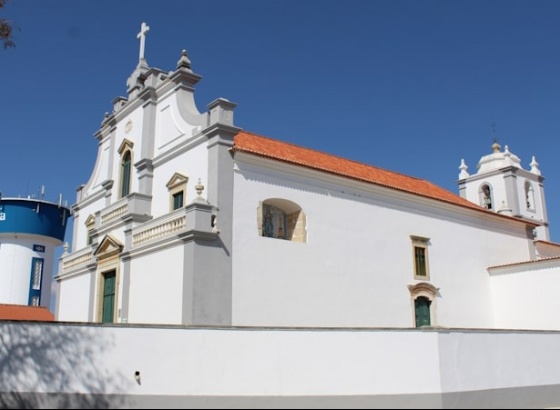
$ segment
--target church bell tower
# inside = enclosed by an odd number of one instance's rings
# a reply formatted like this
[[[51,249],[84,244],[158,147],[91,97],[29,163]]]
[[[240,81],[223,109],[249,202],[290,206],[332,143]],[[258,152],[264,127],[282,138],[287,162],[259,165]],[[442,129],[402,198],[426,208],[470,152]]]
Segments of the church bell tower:
[[[530,170],[525,170],[521,165],[521,160],[514,154],[510,152],[508,146],[502,152],[500,144],[496,142],[492,146],[492,153],[482,156],[477,166],[477,172],[471,176],[467,171],[467,165],[461,160],[460,170],[458,183],[460,195],[464,198],[485,208],[490,211],[527,220],[541,224],[535,231],[535,239],[549,241],[549,232],[543,183],[544,179],[539,169],[534,155],[530,164]]]

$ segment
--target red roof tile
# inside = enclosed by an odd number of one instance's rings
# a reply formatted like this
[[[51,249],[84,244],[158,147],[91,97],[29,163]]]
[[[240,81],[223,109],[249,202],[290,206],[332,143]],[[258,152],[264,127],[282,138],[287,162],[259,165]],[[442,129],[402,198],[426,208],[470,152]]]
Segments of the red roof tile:
[[[542,240],[536,240],[533,242],[537,245],[541,244],[549,246],[558,247],[560,247],[560,243],[551,242]]]
[[[551,261],[556,261],[554,260],[560,261],[560,257],[558,256],[555,256],[551,257],[547,257],[533,260],[516,262],[511,263],[507,264],[498,265],[490,266],[487,269],[491,270],[494,269],[504,268],[523,265],[534,264]]]
[[[0,304],[0,320],[8,320],[31,321],[54,321],[54,315],[45,307],[41,307],[20,305],[16,305]]]
[[[499,216],[504,216],[487,210],[467,200],[428,181],[343,158],[269,138],[245,131],[242,131],[235,135],[233,150],[252,154],[341,176],[417,195]],[[526,222],[531,225],[538,225]],[[518,219],[508,217],[508,219]]]

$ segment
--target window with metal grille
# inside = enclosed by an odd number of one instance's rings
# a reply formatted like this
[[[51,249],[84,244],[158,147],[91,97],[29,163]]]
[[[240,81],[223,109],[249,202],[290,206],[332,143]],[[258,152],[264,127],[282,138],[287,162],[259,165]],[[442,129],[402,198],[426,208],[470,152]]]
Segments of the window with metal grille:
[[[40,258],[32,258],[31,270],[30,279],[30,288],[29,292],[28,305],[34,306],[38,306],[40,303],[42,282],[42,278],[44,266],[44,259]]]

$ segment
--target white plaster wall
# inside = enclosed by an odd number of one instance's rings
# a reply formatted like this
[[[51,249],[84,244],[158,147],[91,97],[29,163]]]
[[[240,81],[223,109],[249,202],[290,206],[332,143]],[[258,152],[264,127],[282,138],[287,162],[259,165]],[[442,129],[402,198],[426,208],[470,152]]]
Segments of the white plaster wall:
[[[110,155],[111,150],[110,139],[106,139],[98,148],[98,154],[94,168],[90,177],[84,188],[83,197],[87,197],[100,188],[102,183],[108,179],[109,179],[109,163],[111,158]]]
[[[208,158],[208,152],[207,145],[203,143],[178,156],[158,165],[154,170],[152,213],[155,218],[170,212],[170,195],[169,190],[166,186],[176,172],[180,172],[188,177],[187,190],[185,197],[185,205],[191,203],[197,196],[195,188],[200,177],[202,183],[205,187],[202,197],[206,197],[207,190]]]
[[[36,328],[46,340],[58,341],[64,332],[66,344],[61,346],[43,347],[42,353],[68,356],[56,364],[62,374],[69,373],[73,375],[64,383],[54,383],[52,379],[36,377],[33,366],[19,366],[21,374],[0,385],[0,391],[45,391],[86,392],[92,388],[97,393],[115,393],[174,395],[228,395],[239,396],[328,395],[422,393],[436,392],[440,389],[437,333],[372,331],[338,331],[249,330],[217,330],[181,328],[92,327],[58,326]],[[137,384],[134,378],[134,371],[140,371],[141,385]],[[9,335],[15,338],[18,329],[11,327]],[[7,331],[9,325],[0,322],[0,329]],[[422,377],[418,377],[418,369],[422,369]]]
[[[43,259],[43,272],[41,288],[41,305],[49,306],[50,302],[50,288],[53,271],[54,247],[51,241],[42,236],[37,236],[24,234],[12,235],[7,234],[0,236],[0,284],[0,303],[23,305],[27,305],[29,300],[30,283],[32,264],[32,258],[38,258]],[[45,247],[45,252],[39,252],[33,251],[33,245],[40,245]]]
[[[21,392],[56,392],[147,395],[222,396],[330,396],[410,394],[452,392],[560,384],[560,356],[556,354],[560,338],[559,333],[428,331],[369,330],[219,329],[202,329],[178,327],[148,327],[18,323],[0,322],[0,331],[3,336],[3,349],[15,353],[2,358],[9,375],[3,375],[0,391]],[[32,358],[24,366],[14,347],[27,344],[37,348],[35,341],[41,341],[40,348],[30,349]],[[141,383],[137,383],[134,377],[136,371],[140,372]],[[41,372],[47,369],[54,377],[44,377]]]
[[[200,115],[194,101],[192,94],[188,93],[191,96],[185,101],[180,100],[175,93],[171,93],[166,97],[158,102],[156,118],[155,153],[156,157],[181,144],[192,137],[200,128],[198,125],[193,125],[188,123],[184,120],[179,112],[178,105],[181,101],[187,105],[183,109],[189,112],[195,117]],[[181,94],[185,96],[188,94]]]
[[[148,332],[137,330],[137,337],[143,338],[146,349],[122,356],[111,353],[112,360],[122,365],[135,366],[130,373],[131,377],[135,368],[140,369],[144,387],[141,393],[212,395],[305,395],[392,394],[402,392],[433,392],[439,389],[436,335],[409,334],[404,338],[397,333],[339,332],[296,332],[279,330],[270,332],[222,331]],[[424,377],[418,378],[416,372],[409,372],[412,362],[421,370]],[[414,346],[426,353],[418,356],[410,346]],[[119,333],[115,333],[117,344],[123,341]],[[158,361],[151,359],[145,360],[143,356],[159,357]],[[130,382],[125,384],[137,391]],[[176,377],[157,377],[171,374]],[[170,352],[175,352],[175,358],[171,357]],[[159,369],[166,369],[165,374]]]
[[[560,383],[560,356],[555,353],[560,339],[560,333],[535,332],[503,332],[461,331],[454,330],[447,332],[439,333],[439,345],[441,369],[441,387],[443,392],[482,390],[501,388],[512,388],[520,386],[554,385]],[[560,405],[560,398],[556,404]]]
[[[486,267],[507,261],[529,260],[527,239],[486,229],[487,222],[481,220],[478,227],[448,219],[443,213],[371,194],[297,177],[281,178],[279,174],[262,169],[257,173],[251,172],[252,168],[245,165],[245,170],[235,174],[233,265],[233,325],[288,326],[342,326],[411,327],[415,326],[413,305],[407,285],[417,283],[414,279],[411,235],[430,238],[428,253],[431,284],[440,289],[434,305],[436,316],[433,325],[460,327],[493,327],[490,282]],[[308,242],[304,244],[258,236],[257,209],[259,202],[268,198],[284,198],[301,205],[307,217]]]
[[[545,262],[540,262],[531,269],[525,265],[524,270],[512,268],[510,272],[492,274],[491,278],[497,328],[510,329],[531,329],[560,330],[560,299],[557,294],[560,287],[560,267],[549,264]]]
[[[183,262],[184,258],[182,246],[178,246],[163,249],[158,252],[136,257],[131,260],[131,267],[129,311],[131,315],[127,318],[129,323],[162,323],[177,324],[181,323],[183,288]]]
[[[57,315],[56,320],[61,321],[65,321],[88,322],[88,318],[90,298],[90,285],[91,275],[88,273],[70,277],[58,283],[59,287],[57,296],[58,300]]]
[[[87,241],[88,235],[87,228],[84,224],[90,215],[94,215],[99,211],[105,208],[105,197],[101,198],[87,205],[80,209],[78,219],[74,218],[74,225],[73,234],[71,239],[72,243],[72,251],[74,252],[84,248],[88,246]]]
[[[431,283],[439,288],[437,302],[438,325],[444,326],[481,328],[496,327],[492,316],[493,304],[490,286],[490,279],[487,268],[498,264],[525,261],[529,260],[529,245],[526,238],[495,231],[486,227],[487,221],[480,220],[478,226],[462,225],[459,221],[455,221],[446,223],[442,221],[434,222],[439,228],[439,232],[432,241],[433,245],[429,248],[430,255]]]
[[[142,150],[142,137],[144,117],[144,109],[140,106],[118,122],[115,131],[115,142],[113,162],[115,183],[119,182],[120,168],[120,161],[121,157],[118,150],[125,139],[133,142],[133,163],[137,162],[141,156],[140,154]],[[127,125],[130,121],[131,126],[127,132]],[[134,166],[133,169],[135,171]]]

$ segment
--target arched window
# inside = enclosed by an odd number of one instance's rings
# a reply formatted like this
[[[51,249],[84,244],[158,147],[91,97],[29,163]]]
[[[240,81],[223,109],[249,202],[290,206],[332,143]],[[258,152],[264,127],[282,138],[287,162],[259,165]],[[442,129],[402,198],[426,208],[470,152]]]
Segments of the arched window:
[[[535,200],[533,187],[529,181],[525,181],[525,191],[526,205],[528,210],[535,210]]]
[[[485,208],[489,210],[492,210],[493,208],[492,193],[490,185],[486,184],[481,187],[481,188],[480,192],[479,192],[481,200],[481,205]]]
[[[130,193],[131,173],[131,155],[130,151],[126,151],[122,157],[121,166],[121,198],[126,196]]]
[[[121,156],[120,179],[120,198],[126,197],[131,191],[132,173],[133,153],[133,149],[134,143],[128,139],[124,139],[118,150],[119,155]]]
[[[268,199],[260,203],[257,215],[258,230],[260,236],[272,238],[289,240],[297,242],[306,242],[307,238],[306,227],[306,220],[305,215],[300,206],[293,202],[283,199],[275,198],[273,199]]]

